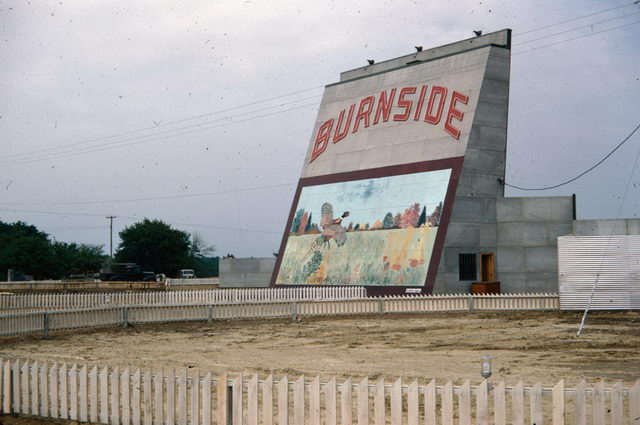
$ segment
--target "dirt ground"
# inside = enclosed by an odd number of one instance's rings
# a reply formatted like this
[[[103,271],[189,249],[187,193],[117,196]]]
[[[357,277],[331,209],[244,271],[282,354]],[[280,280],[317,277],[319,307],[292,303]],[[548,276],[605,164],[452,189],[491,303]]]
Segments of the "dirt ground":
[[[569,386],[583,379],[593,382],[600,377],[610,380],[621,380],[628,385],[640,377],[640,312],[591,313],[585,333],[580,339],[574,338],[581,315],[577,313],[538,312],[478,313],[464,312],[320,319],[284,320],[244,320],[153,325],[138,325],[128,329],[114,328],[53,333],[48,341],[35,336],[0,338],[0,357],[144,367],[195,367],[202,371],[289,374],[354,376],[420,378],[423,382],[429,378],[480,381],[479,363],[482,353],[494,356],[494,382],[503,379],[510,385],[521,379],[528,384],[540,382],[549,387],[564,377]]]

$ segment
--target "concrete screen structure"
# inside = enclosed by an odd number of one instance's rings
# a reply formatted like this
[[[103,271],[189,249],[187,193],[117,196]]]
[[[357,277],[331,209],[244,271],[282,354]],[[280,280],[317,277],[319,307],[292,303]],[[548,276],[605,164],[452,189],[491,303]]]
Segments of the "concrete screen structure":
[[[459,256],[466,253],[497,252],[496,198],[504,192],[497,179],[504,176],[510,61],[510,30],[503,31],[443,46],[343,73],[339,82],[326,87],[272,277],[271,285],[366,285],[370,294],[395,293],[432,293],[437,286],[450,287],[449,280],[459,282]]]

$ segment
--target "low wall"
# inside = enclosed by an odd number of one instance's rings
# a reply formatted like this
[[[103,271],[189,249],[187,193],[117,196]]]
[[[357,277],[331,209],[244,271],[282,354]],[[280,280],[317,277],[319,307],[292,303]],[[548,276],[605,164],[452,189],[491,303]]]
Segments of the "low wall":
[[[592,219],[590,220],[575,220],[573,223],[573,236],[599,236],[632,235],[640,235],[640,219]]]
[[[246,288],[265,287],[269,286],[272,274],[275,264],[276,258],[248,258],[240,259],[230,258],[220,259],[220,288]]]
[[[153,289],[164,288],[165,284],[154,282],[106,281],[76,281],[72,282],[64,281],[13,281],[11,282],[0,282],[0,291],[46,291],[69,290],[73,291],[80,290],[104,290],[127,289]]]

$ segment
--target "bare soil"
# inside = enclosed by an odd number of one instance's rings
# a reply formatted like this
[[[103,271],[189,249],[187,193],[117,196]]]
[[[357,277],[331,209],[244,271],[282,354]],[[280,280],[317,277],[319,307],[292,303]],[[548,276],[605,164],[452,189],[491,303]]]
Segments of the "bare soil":
[[[478,382],[481,354],[491,354],[494,358],[494,381],[505,380],[509,385],[521,380],[528,384],[539,382],[548,387],[564,378],[569,386],[583,379],[593,383],[597,378],[621,380],[628,385],[640,377],[640,312],[597,312],[590,314],[587,328],[582,337],[574,337],[582,315],[577,313],[542,312],[472,313],[467,312],[337,318],[291,320],[243,320],[134,326],[126,329],[117,327],[53,333],[48,341],[35,336],[0,338],[0,357],[79,363],[164,368],[188,367],[203,370],[268,374],[361,376],[393,378],[397,377],[462,381],[466,379]]]

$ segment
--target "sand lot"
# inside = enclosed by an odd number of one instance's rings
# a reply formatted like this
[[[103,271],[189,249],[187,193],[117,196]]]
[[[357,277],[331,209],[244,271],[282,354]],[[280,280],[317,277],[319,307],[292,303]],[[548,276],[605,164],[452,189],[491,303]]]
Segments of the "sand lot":
[[[35,336],[0,338],[0,357],[147,367],[195,367],[201,370],[290,374],[386,377],[429,378],[479,381],[479,357],[486,353],[494,356],[494,380],[504,379],[509,384],[521,379],[528,383],[541,382],[548,387],[563,377],[569,386],[584,378],[591,383],[598,377],[623,381],[628,385],[640,377],[640,312],[592,313],[585,333],[579,340],[574,337],[580,318],[579,313],[537,312],[504,313],[443,313],[319,319],[285,320],[246,320],[154,325],[138,325],[128,329],[114,328],[53,333],[51,339],[44,341]]]

